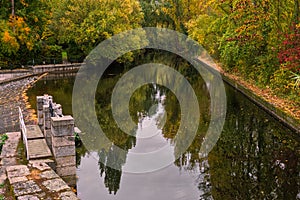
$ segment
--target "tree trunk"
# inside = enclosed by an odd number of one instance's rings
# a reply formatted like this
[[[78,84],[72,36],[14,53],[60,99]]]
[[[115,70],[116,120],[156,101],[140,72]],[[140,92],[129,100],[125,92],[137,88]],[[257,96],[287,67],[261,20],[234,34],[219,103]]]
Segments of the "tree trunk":
[[[299,14],[300,10],[299,5],[300,7],[299,3],[300,5],[299,0],[294,0],[295,5],[294,16],[294,21],[295,23],[299,23]]]
[[[12,15],[14,18],[15,14],[15,9],[14,4],[14,0],[11,0],[12,6]]]

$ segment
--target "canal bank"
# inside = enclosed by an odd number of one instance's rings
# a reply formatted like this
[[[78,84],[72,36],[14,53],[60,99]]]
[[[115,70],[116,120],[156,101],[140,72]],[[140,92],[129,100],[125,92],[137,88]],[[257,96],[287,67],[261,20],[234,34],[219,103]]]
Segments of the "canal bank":
[[[47,72],[60,73],[71,72],[76,73],[79,69],[81,67],[82,63],[69,63],[65,64],[60,64],[42,65],[38,65],[30,67],[26,69],[3,70],[0,70],[0,84],[8,83],[14,81],[20,80],[26,78],[34,76],[37,76]]]
[[[29,106],[27,102],[27,98],[25,92],[38,78],[38,76],[29,76],[31,77],[26,77],[19,80],[15,80],[1,84],[0,85],[0,116],[1,114],[0,123],[0,133],[19,131],[19,122],[18,107],[21,107],[24,112],[24,119],[30,124],[35,123],[34,116],[34,112]]]
[[[237,90],[243,94],[257,105],[262,108],[274,117],[283,123],[284,125],[293,130],[300,136],[300,119],[296,117],[296,113],[300,113],[299,108],[292,106],[286,101],[277,97],[277,96],[273,94],[269,91],[263,90],[243,80],[239,77],[226,73],[221,67],[214,64],[207,60],[199,58],[198,62],[204,63],[205,67],[206,67],[213,72],[219,72],[221,75],[223,80]]]

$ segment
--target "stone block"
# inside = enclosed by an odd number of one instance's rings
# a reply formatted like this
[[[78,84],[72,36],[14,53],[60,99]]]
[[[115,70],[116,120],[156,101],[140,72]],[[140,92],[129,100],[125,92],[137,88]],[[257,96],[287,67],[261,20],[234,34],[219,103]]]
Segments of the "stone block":
[[[52,146],[52,150],[55,158],[69,156],[74,156],[76,152],[75,151],[75,145],[73,145],[69,146],[57,147]]]
[[[51,117],[52,122],[52,126],[56,127],[58,126],[73,125],[74,125],[74,120],[72,116],[68,115],[61,117]]]
[[[49,170],[45,171],[40,174],[41,178],[50,179],[59,178],[59,176],[52,170]]]
[[[75,165],[73,166],[58,167],[57,166],[56,171],[58,175],[63,177],[65,176],[69,176],[76,175],[76,167]]]
[[[51,167],[46,163],[52,163],[55,161],[48,159],[50,160],[33,160],[29,161],[29,163],[31,166],[32,167],[37,169],[41,171],[50,170],[51,170]]]
[[[70,189],[70,187],[61,179],[50,179],[52,180],[47,180],[42,183],[42,185],[44,185],[47,189],[51,191],[58,192],[63,190]]]
[[[37,110],[37,113],[39,117],[43,118],[43,106],[41,110]]]
[[[51,122],[49,121],[45,121],[44,119],[44,130],[50,130],[51,128]]]
[[[45,94],[44,95],[44,104],[49,104],[50,101],[53,102],[53,97],[51,95]]]
[[[59,157],[56,158],[56,166],[59,167],[72,166],[76,165],[76,157],[74,154],[73,156]]]
[[[75,146],[75,137],[73,136],[66,136],[58,137],[52,136],[52,146],[56,147],[69,146]]]
[[[51,148],[52,144],[52,136],[51,129],[45,129],[44,132],[44,136],[46,140],[48,147]]]
[[[49,109],[49,105],[44,105],[43,108],[43,113],[44,125],[44,129],[50,129],[51,127],[51,117]]]
[[[1,159],[0,164],[0,165],[5,166],[9,166],[16,165],[17,164],[17,160],[16,157],[5,157]]]
[[[62,112],[62,108],[61,104],[56,104],[53,106],[54,112],[55,113],[60,117],[64,116],[63,115]]]
[[[75,174],[70,176],[65,176],[61,177],[66,183],[67,185],[71,187],[76,188],[76,183],[77,179]]]
[[[8,132],[10,133],[6,133],[8,137],[9,140],[14,141],[19,141],[19,140],[21,137],[21,133],[19,132]]]
[[[57,127],[51,126],[51,131],[52,135],[57,137],[62,136],[73,136],[74,134],[74,125],[70,124],[70,125],[61,126]]]
[[[43,109],[44,117],[46,118],[50,118],[51,117],[50,114],[49,105],[43,105]]]
[[[79,200],[75,194],[76,193],[74,193],[70,191],[66,191],[68,192],[64,192],[59,195],[59,198],[62,200],[77,200],[78,199]]]
[[[3,165],[13,165],[17,164],[13,161],[16,159],[12,158],[8,158],[9,157],[15,157],[17,154],[17,147],[21,138],[21,133],[19,132],[8,132],[10,133],[6,133],[8,137],[8,138],[2,148],[1,157],[2,158],[1,163]],[[4,160],[4,158],[7,158],[7,159]]]
[[[30,174],[30,172],[27,166],[25,165],[17,165],[13,166],[10,166],[6,167],[7,174],[8,178],[15,177],[17,177],[26,176]]]
[[[41,188],[33,181],[31,179],[30,181],[22,182],[18,182],[14,184],[13,183],[13,187],[14,193],[16,197],[25,195],[30,194],[32,194],[42,192]]]
[[[25,176],[21,176],[19,177],[10,177],[9,179],[9,183],[12,184],[16,183],[17,182],[21,182],[28,181],[28,178]]]
[[[41,159],[48,158],[52,157],[52,154],[47,144],[45,139],[37,139],[33,140],[28,140],[28,155],[29,159]]]
[[[41,199],[34,195],[24,195],[26,196],[21,196],[16,199],[19,200],[39,200]]]
[[[38,124],[38,125],[43,126],[44,121],[43,116],[43,110],[37,110]]]
[[[40,111],[38,110],[43,110],[44,100],[44,96],[38,96],[36,97],[37,103],[37,110]]]
[[[1,154],[2,159],[4,157],[15,157],[17,154],[17,147],[19,143],[19,141],[13,141],[9,139],[8,139],[3,146]]]
[[[6,171],[6,167],[2,166],[0,166],[0,184],[4,184],[7,178]]]

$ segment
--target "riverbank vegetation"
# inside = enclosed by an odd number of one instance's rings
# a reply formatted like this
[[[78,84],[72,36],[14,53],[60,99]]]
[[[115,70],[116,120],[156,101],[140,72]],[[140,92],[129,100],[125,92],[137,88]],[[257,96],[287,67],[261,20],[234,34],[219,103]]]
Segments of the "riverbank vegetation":
[[[38,1],[30,0],[12,1],[0,1],[0,63],[1,67],[28,65],[43,63],[61,62],[62,52],[67,52],[69,62],[81,62],[87,54],[102,41],[120,32],[139,27],[151,26],[168,28],[179,31],[190,36],[201,44],[220,65],[226,73],[236,75],[250,83],[269,91],[274,95],[288,99],[294,103],[297,108],[300,104],[300,0],[217,0],[200,1],[196,0],[72,0],[42,0]]]

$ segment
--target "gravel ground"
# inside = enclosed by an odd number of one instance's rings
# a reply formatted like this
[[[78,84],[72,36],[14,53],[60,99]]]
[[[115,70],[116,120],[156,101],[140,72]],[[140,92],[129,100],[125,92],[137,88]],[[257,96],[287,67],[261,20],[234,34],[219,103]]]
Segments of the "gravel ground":
[[[20,80],[14,81],[0,85],[0,133],[12,132],[16,131],[20,131],[19,124],[18,106],[20,106],[23,112],[24,119],[26,124],[35,124],[35,121],[33,112],[30,108],[26,102],[26,98],[24,93],[30,85],[34,82],[37,77],[30,77]]]

